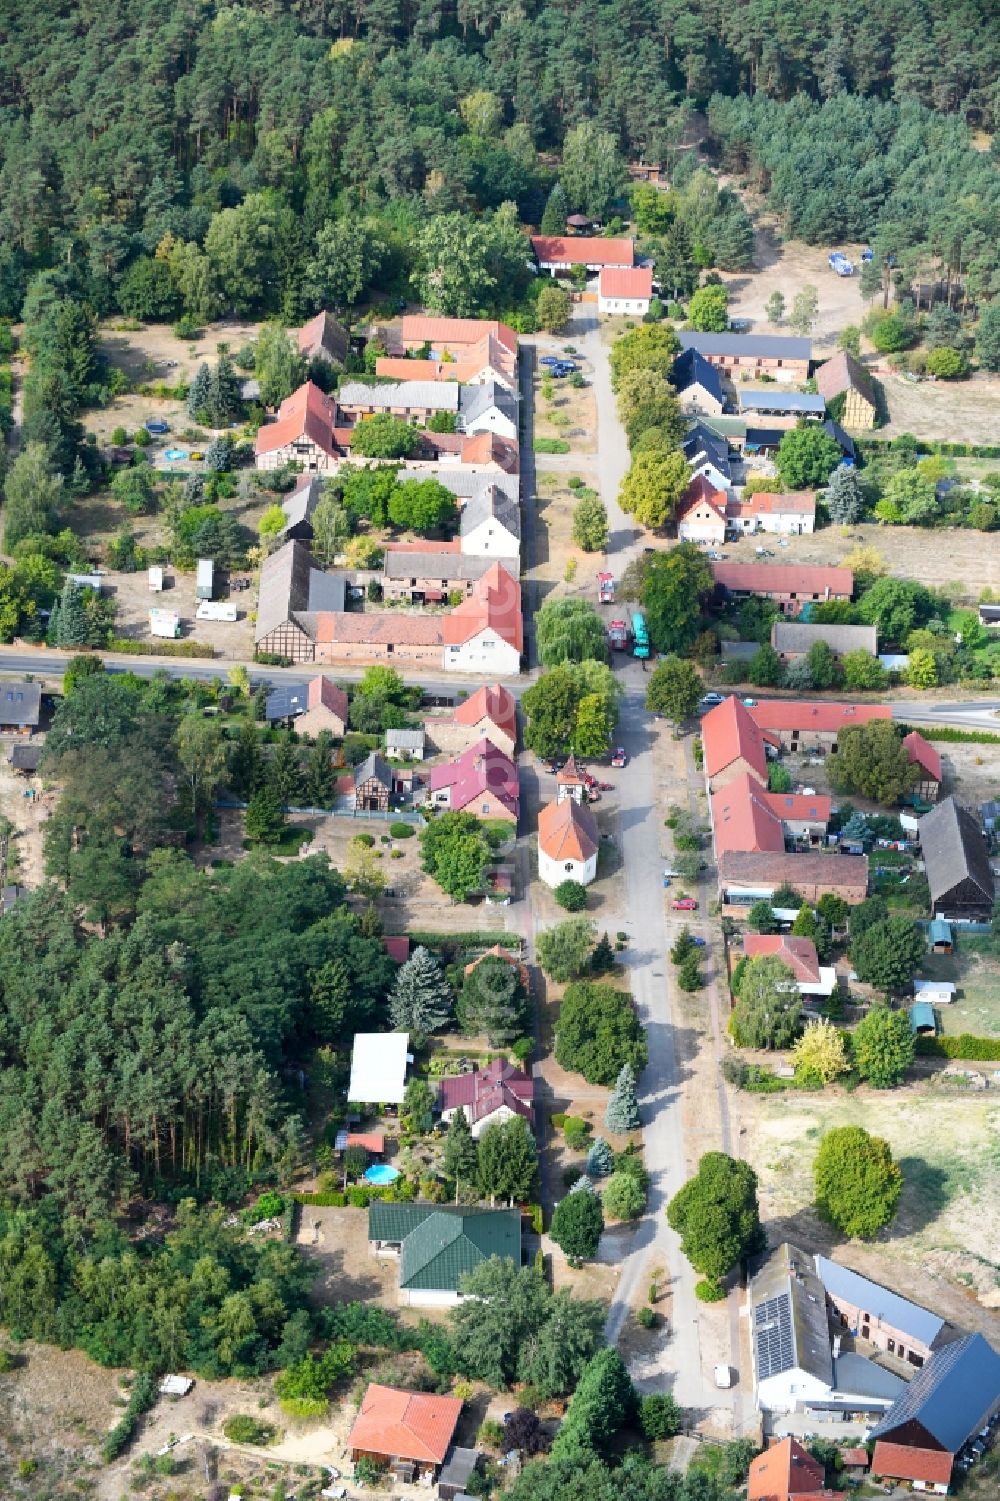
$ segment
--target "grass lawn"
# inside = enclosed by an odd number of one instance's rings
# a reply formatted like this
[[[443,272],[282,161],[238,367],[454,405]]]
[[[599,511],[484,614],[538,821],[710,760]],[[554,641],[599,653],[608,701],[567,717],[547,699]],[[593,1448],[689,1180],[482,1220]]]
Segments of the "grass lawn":
[[[951,1035],[957,1035],[964,1032],[983,1037],[1000,1037],[1000,960],[988,950],[989,939],[960,938],[957,951],[951,955],[928,955],[920,970],[921,977],[951,981],[958,987],[958,999],[952,1004],[936,1008],[942,1032]]]
[[[260,847],[265,848],[268,853],[278,857],[291,857],[297,855],[303,846],[311,842],[313,836],[311,830],[300,828],[287,828],[276,842]],[[257,846],[252,845],[250,841],[244,840],[243,847],[248,850]]]

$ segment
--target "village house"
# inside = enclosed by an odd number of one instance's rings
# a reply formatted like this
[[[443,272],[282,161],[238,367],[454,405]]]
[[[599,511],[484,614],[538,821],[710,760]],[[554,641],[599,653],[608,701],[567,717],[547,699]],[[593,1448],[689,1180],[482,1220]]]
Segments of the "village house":
[[[332,664],[375,665],[385,663],[437,669],[443,665],[445,615],[428,613],[410,614],[398,609],[372,611],[355,610],[323,614],[318,617],[316,634],[312,642],[312,656],[300,659]]]
[[[764,734],[778,742],[782,750],[794,753],[837,754],[839,735],[846,729],[865,725],[879,719],[891,719],[891,709],[888,705],[824,702],[790,699],[759,700],[748,712]]]
[[[828,998],[838,986],[835,966],[820,966],[814,939],[790,934],[763,934],[748,932],[742,938],[743,953],[749,959],[765,957],[776,957],[791,970],[795,986],[804,1000]]]
[[[424,547],[412,549],[392,546],[385,552],[382,579],[384,601],[391,603],[404,602],[415,605],[444,603],[455,593],[467,598],[474,593],[477,583],[495,565],[489,557],[468,556],[456,551]],[[507,563],[500,563],[502,567],[509,573]]]
[[[877,651],[877,631],[875,626],[803,623],[775,620],[771,628],[771,645],[783,662],[787,663],[807,654],[814,643],[822,642],[828,646],[836,658],[840,658],[849,652],[861,650],[874,657]]]
[[[625,267],[603,266],[598,275],[598,310],[601,315],[624,315],[643,318],[648,312],[653,292],[651,267]]]
[[[463,386],[493,381],[516,396],[518,388],[517,373],[517,343],[511,350],[493,334],[487,334],[474,343],[461,346],[459,354],[432,358],[381,356],[376,359],[375,375],[396,380],[420,380],[451,381]]]
[[[520,463],[518,443],[490,431],[469,435],[459,432],[440,434],[426,431],[421,434],[422,449],[420,456],[409,461],[404,477],[433,478],[446,485],[445,476],[454,471],[480,476],[479,483],[498,483],[497,475],[505,474],[513,477],[519,474]],[[470,494],[478,485],[471,487]]]
[[[825,417],[825,404],[823,396],[771,387],[753,387],[741,384],[736,389],[740,411],[746,414],[749,420],[761,417],[791,419],[790,426],[799,419],[813,420]]]
[[[510,566],[510,571],[516,576],[520,570],[521,514],[517,501],[494,483],[484,486],[462,506],[460,524],[460,547],[463,554],[485,558],[497,558]]]
[[[350,349],[350,340],[346,329],[326,311],[322,311],[298,329],[295,335],[298,351],[307,361],[320,360],[336,368],[342,368]]]
[[[832,566],[715,562],[711,564],[714,581],[737,600],[758,596],[775,601],[782,615],[798,615],[806,603],[851,599],[854,587],[854,576],[850,569]]]
[[[703,423],[696,423],[689,430],[682,442],[682,451],[692,471],[692,479],[705,478],[714,491],[727,490],[732,481],[732,468],[729,457],[729,444],[727,438],[715,432]]]
[[[490,487],[495,487],[499,494],[517,504],[520,497],[520,479],[516,470],[510,474],[499,470],[484,474],[459,466],[453,461],[432,471],[434,480],[450,491],[462,505],[478,497]],[[423,464],[411,462],[403,466],[400,472],[400,480],[428,478],[428,470]],[[459,445],[464,440],[458,437]]]
[[[726,507],[727,528],[739,535],[753,534],[763,532],[780,535],[794,535],[813,534],[815,527],[816,499],[812,492],[776,493],[759,492],[750,496],[744,492],[742,498],[729,500]]]
[[[691,542],[699,545],[720,546],[724,543],[726,534],[727,490],[715,488],[707,477],[700,475],[691,482],[676,512],[677,533],[679,540]]]
[[[808,1452],[796,1438],[788,1436],[782,1439],[773,1439],[767,1449],[751,1462],[748,1479],[747,1501],[806,1501],[807,1496],[812,1501],[824,1501],[828,1498],[834,1498],[839,1494],[826,1488],[824,1467]]]
[[[343,738],[348,724],[348,700],[346,692],[327,676],[320,673],[305,685],[296,684],[279,687],[268,694],[265,709],[265,719],[269,724],[294,720],[296,733],[312,738],[326,730],[336,738]]]
[[[337,473],[345,453],[338,427],[337,402],[309,380],[281,403],[276,418],[260,426],[255,441],[255,460],[257,469],[268,472],[297,462],[305,473]]]
[[[499,321],[418,314],[402,316],[401,324],[401,345],[405,351],[419,351],[427,348],[433,358],[439,359],[448,354],[458,361],[468,358],[470,351],[481,347],[485,339],[493,337],[512,359],[516,359],[518,351],[518,336],[513,329]]]
[[[573,797],[565,797],[542,807],[538,817],[538,855],[539,877],[553,889],[567,879],[586,886],[596,878],[600,839],[596,818],[588,806],[577,802]]]
[[[444,666],[447,671],[483,672],[512,676],[519,674],[523,640],[520,584],[498,563],[494,563],[478,582],[473,595],[443,618]]]
[[[499,382],[490,380],[461,386],[459,395],[458,428],[466,434],[475,435],[484,432],[493,432],[504,438],[514,440],[518,439],[518,407],[516,395]]]
[[[513,758],[517,740],[517,720],[516,699],[500,682],[478,688],[469,698],[458,704],[448,717],[427,720],[427,728],[433,743],[438,750],[447,753],[459,753],[486,736],[501,752]]]
[[[500,1257],[521,1265],[521,1214],[519,1209],[496,1209],[375,1201],[368,1208],[368,1240],[374,1255],[399,1257],[399,1303],[406,1307],[452,1307],[462,1301],[461,1280],[489,1257]]]
[[[878,410],[877,394],[872,377],[855,356],[846,351],[841,351],[816,369],[815,378],[818,393],[827,405],[834,406],[837,413],[837,421],[846,429],[857,431],[870,430],[875,426]]]
[[[950,795],[919,820],[918,835],[930,891],[931,915],[951,921],[988,922],[992,916],[995,885],[986,841],[978,822],[971,812]]]
[[[457,415],[459,404],[459,387],[451,383],[416,380],[412,379],[393,384],[369,385],[358,382],[343,383],[339,388],[337,400],[339,412],[355,423],[367,416],[379,413],[387,414],[420,424],[426,424],[438,413]]]
[[[266,558],[261,567],[255,630],[255,648],[258,653],[279,655],[297,662],[314,660],[321,622],[333,614],[345,610],[346,582],[344,573],[327,573],[313,565],[309,550],[299,541],[290,541]]]
[[[426,732],[421,726],[417,728],[390,728],[385,731],[385,746],[387,756],[400,760],[424,761],[426,751]]]
[[[816,846],[824,839],[831,815],[831,801],[827,796],[768,792],[749,771],[716,790],[711,796],[711,814],[714,844],[717,855],[730,851],[784,851],[787,841]]]
[[[388,1467],[395,1479],[409,1483],[426,1475],[434,1479],[447,1456],[463,1405],[460,1398],[401,1390],[372,1383],[366,1389],[347,1442],[352,1464],[365,1457],[381,1468]],[[381,1207],[403,1208],[410,1206],[386,1205]]]
[[[281,507],[285,516],[285,523],[281,535],[284,542],[293,541],[310,542],[313,537],[312,517],[322,493],[323,481],[319,474],[301,475],[292,489],[282,498]]]
[[[671,378],[676,389],[681,410],[688,414],[718,416],[724,412],[726,403],[721,379],[718,370],[692,347],[678,355],[673,364]]]
[[[945,1320],[876,1282],[818,1253],[815,1258],[816,1269],[837,1322],[855,1336],[919,1369],[948,1338]]]
[[[809,904],[814,905],[826,892],[838,896],[853,906],[867,897],[869,857],[819,852],[794,853],[733,851],[722,854],[718,860],[719,898],[728,905],[750,905],[759,900],[770,900],[777,889],[784,884],[791,884]]]
[[[41,686],[39,682],[18,681],[5,683],[0,687],[0,732],[28,735],[39,726],[41,710]]]
[[[811,341],[807,338],[767,335],[742,334],[729,332],[709,333],[681,330],[679,335],[682,351],[692,349],[735,381],[744,377],[757,378],[766,375],[777,381],[793,384],[804,383],[808,377],[811,354]]]
[[[733,694],[706,713],[701,722],[701,729],[707,790],[712,793],[746,774],[750,775],[766,790],[768,780],[767,759],[764,736],[746,706]]]
[[[443,1125],[450,1123],[458,1109],[462,1109],[469,1124],[472,1136],[477,1139],[487,1125],[503,1123],[518,1114],[532,1124],[534,1089],[533,1079],[516,1065],[499,1056],[482,1068],[458,1075],[444,1077],[439,1080],[437,1105]],[[466,967],[466,974],[473,972],[479,960]]]
[[[902,742],[911,764],[919,768],[919,779],[912,790],[922,802],[932,804],[937,802],[943,779],[943,774],[940,754],[936,750],[918,731],[914,730],[906,735]]]
[[[915,1488],[941,1495],[948,1494],[955,1457],[1000,1414],[1000,1356],[980,1333],[970,1333],[936,1351],[867,1436],[876,1441],[871,1466],[871,1477],[908,1482]]]
[[[454,812],[465,811],[485,819],[518,820],[519,784],[515,764],[484,737],[453,760],[430,768],[430,801],[434,807]]]
[[[387,813],[391,806],[394,790],[393,771],[377,751],[373,751],[355,768],[353,776],[356,811]]]
[[[576,236],[539,236],[531,236],[531,245],[540,270],[549,272],[553,275],[569,273],[575,265],[583,265],[591,273],[600,271],[606,267],[632,268],[634,264],[634,243],[632,239]]]

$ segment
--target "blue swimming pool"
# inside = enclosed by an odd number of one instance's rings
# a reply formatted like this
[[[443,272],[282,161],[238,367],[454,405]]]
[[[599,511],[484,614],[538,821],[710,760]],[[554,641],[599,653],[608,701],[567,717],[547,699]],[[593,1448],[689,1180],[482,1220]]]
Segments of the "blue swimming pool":
[[[393,1183],[399,1176],[399,1169],[383,1164],[377,1164],[365,1170],[364,1177],[365,1181],[374,1185],[385,1185]]]

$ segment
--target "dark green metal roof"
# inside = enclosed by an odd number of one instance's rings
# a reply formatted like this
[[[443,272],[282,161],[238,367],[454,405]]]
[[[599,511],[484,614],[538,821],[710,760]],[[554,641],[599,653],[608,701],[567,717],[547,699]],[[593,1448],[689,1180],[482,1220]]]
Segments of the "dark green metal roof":
[[[509,1258],[519,1265],[521,1257],[520,1211],[514,1210],[494,1210],[376,1202],[369,1206],[368,1239],[401,1242],[400,1289],[429,1291],[458,1291],[461,1278],[489,1256]]]

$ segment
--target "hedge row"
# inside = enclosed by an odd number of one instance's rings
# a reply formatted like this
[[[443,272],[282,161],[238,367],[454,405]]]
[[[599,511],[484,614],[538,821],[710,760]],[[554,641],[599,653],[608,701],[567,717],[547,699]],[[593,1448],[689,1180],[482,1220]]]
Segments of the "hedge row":
[[[124,1451],[134,1435],[140,1417],[154,1405],[157,1395],[157,1387],[154,1378],[147,1372],[140,1372],[135,1380],[128,1404],[122,1418],[107,1436],[102,1449],[102,1457],[107,1462],[113,1461]]]
[[[1000,735],[988,731],[966,730],[949,727],[919,725],[919,732],[923,738],[929,741],[939,741],[949,743],[994,744],[1000,743]]]
[[[1000,445],[979,445],[971,443],[937,440],[915,439],[915,451],[922,454],[938,454],[943,456],[991,459],[1000,458]],[[864,453],[868,452],[875,453],[890,447],[893,440],[865,438],[855,439],[857,447]]]
[[[452,932],[423,932],[410,930],[408,935],[413,947],[422,946],[432,950],[459,945],[465,949],[482,945],[486,947],[497,945],[520,952],[522,939],[503,930],[488,930],[482,931],[472,930]]]
[[[1000,1061],[1000,1039],[978,1037],[971,1034],[964,1033],[957,1036],[945,1035],[937,1037],[919,1036],[915,1039],[915,1051],[918,1056],[941,1057],[974,1061]]]
[[[189,640],[180,641],[174,640],[138,641],[130,639],[115,638],[110,643],[108,649],[114,653],[137,656],[165,656],[185,658],[213,658],[214,649],[208,644]]]

